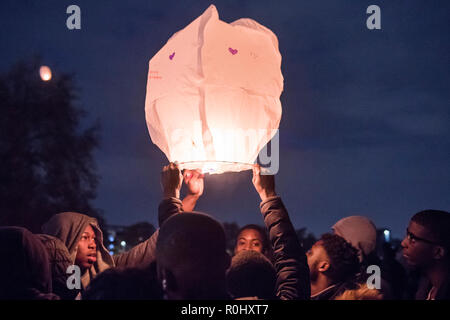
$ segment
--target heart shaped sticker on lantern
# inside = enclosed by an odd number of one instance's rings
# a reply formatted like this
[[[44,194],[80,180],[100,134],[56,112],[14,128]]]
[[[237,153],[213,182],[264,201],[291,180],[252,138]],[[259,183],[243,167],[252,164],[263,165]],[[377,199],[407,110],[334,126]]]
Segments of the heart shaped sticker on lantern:
[[[230,47],[229,49],[230,53],[234,55],[238,53],[238,50],[237,49],[233,49]]]

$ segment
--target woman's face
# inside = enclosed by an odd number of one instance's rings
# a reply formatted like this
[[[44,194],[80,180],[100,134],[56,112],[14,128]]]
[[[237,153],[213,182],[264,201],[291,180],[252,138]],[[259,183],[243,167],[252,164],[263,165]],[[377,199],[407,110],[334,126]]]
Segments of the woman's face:
[[[242,231],[241,232],[237,237],[237,241],[234,252],[236,254],[241,251],[244,250],[251,250],[256,251],[262,253],[263,249],[263,240],[261,235],[257,230],[253,229],[246,229]]]

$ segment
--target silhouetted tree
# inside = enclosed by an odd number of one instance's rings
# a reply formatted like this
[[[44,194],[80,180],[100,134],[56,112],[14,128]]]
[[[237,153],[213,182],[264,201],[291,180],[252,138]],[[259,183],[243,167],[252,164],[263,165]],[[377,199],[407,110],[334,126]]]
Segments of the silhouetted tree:
[[[53,214],[64,211],[76,211],[96,217],[103,223],[99,210],[92,207],[91,202],[95,197],[98,178],[92,156],[92,152],[98,145],[98,123],[81,131],[81,121],[86,112],[75,104],[77,97],[71,75],[55,73],[50,81],[45,82],[40,79],[39,74],[40,58],[35,58],[31,61],[18,63],[7,73],[0,76],[0,225],[18,225],[26,227],[35,232],[40,231],[40,226]]]

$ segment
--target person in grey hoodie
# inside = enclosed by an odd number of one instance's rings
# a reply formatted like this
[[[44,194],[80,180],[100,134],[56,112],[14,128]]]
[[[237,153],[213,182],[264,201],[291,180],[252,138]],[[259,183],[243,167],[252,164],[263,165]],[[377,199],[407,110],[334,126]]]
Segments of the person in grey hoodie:
[[[55,276],[60,279],[60,287],[64,287],[64,279],[67,279],[67,267],[71,265],[76,265],[80,268],[82,289],[86,288],[95,276],[105,270],[115,266],[122,267],[147,267],[155,258],[155,249],[158,230],[148,239],[126,252],[111,256],[103,243],[103,234],[96,219],[80,213],[72,212],[64,212],[52,216],[50,220],[42,226],[42,232],[45,234],[41,236],[45,243],[50,256],[57,256],[59,255],[60,259],[54,262],[57,266],[52,266],[53,270],[58,270]]]

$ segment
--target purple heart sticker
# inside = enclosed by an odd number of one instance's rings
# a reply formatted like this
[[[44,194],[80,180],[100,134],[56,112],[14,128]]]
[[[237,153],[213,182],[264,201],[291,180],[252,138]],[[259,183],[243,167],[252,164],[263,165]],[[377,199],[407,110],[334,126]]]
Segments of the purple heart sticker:
[[[232,49],[230,46],[229,51],[230,53],[234,55],[238,53],[238,50],[236,49]]]

